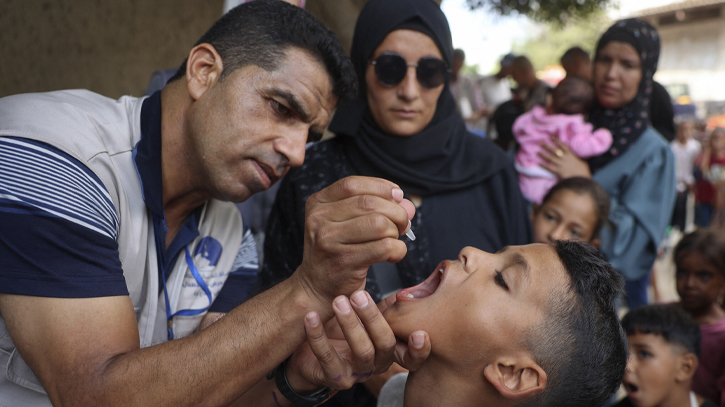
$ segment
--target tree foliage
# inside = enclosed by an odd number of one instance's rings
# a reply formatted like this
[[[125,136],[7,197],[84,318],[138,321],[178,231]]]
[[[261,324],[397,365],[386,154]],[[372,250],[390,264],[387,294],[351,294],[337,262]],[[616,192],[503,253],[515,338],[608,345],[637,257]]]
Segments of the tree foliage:
[[[557,23],[540,24],[535,34],[521,43],[514,43],[512,47],[515,54],[525,55],[530,59],[536,70],[541,70],[550,65],[558,65],[561,56],[569,47],[578,46],[592,54],[601,35],[612,23],[604,11],[600,10],[592,13],[585,18],[572,18],[564,25]]]
[[[585,18],[593,13],[604,9],[613,4],[616,0],[466,0],[471,9],[486,8],[502,15],[520,14],[539,22],[553,23],[561,25],[566,24],[571,18]]]

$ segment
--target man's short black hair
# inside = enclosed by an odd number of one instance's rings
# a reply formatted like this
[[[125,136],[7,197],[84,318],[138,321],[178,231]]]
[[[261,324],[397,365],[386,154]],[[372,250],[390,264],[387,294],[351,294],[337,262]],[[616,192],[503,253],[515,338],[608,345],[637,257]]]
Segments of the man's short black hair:
[[[527,341],[536,361],[547,374],[546,390],[521,404],[525,406],[558,407],[601,406],[616,392],[622,380],[627,361],[627,342],[616,312],[616,299],[623,292],[624,279],[604,258],[600,252],[586,243],[575,241],[556,241],[554,247],[571,280],[570,285],[551,297],[545,321],[530,334]]]
[[[582,60],[589,61],[591,60],[590,54],[580,47],[575,46],[568,49],[562,56],[560,60],[561,63],[564,64],[567,62],[572,62],[577,59],[581,58]]]
[[[700,327],[682,307],[676,304],[655,304],[636,308],[628,312],[622,320],[622,326],[627,335],[640,334],[652,334],[660,336],[671,345],[680,346],[690,353],[694,354],[699,358],[700,354],[701,334]]]
[[[205,33],[195,45],[207,43],[213,46],[222,58],[224,66],[220,81],[237,69],[249,65],[256,65],[270,72],[277,69],[289,48],[296,47],[306,51],[314,58],[324,65],[333,85],[333,93],[337,96],[339,103],[354,99],[357,91],[357,81],[352,64],[335,35],[309,12],[301,8],[280,0],[256,0],[235,7],[223,16]],[[186,59],[169,82],[173,81],[186,75]]]
[[[465,51],[462,49],[458,48],[453,50],[453,59],[456,60],[461,60],[461,61],[465,60]]]

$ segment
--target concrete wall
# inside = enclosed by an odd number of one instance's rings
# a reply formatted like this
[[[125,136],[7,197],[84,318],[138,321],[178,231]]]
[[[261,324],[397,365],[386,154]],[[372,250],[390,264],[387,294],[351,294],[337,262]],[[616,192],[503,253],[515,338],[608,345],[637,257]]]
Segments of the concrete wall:
[[[127,94],[142,95],[153,71],[177,66],[182,62],[190,48],[222,13],[222,0],[176,0],[170,1],[140,0],[107,1],[101,0],[0,0],[0,65],[0,96],[19,93],[74,88],[86,88],[114,98]]]
[[[657,27],[661,37],[662,47],[658,72],[655,78],[663,84],[673,84],[684,83],[689,85],[690,95],[694,101],[720,101],[725,100],[725,6],[722,6],[721,17],[704,21],[676,23]]]
[[[0,0],[0,97],[19,93],[48,91],[61,89],[84,88],[115,98],[125,95],[142,95],[154,70],[177,67],[187,55],[188,51],[198,39],[222,14],[224,0]],[[349,52],[356,19],[367,0],[308,0],[306,8],[334,31],[345,49]]]

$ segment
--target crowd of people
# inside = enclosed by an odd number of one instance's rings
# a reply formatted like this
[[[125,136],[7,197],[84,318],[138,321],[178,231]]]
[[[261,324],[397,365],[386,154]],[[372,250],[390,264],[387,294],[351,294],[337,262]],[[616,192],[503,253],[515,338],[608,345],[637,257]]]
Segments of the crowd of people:
[[[0,406],[100,405],[377,406],[725,406],[725,129],[697,134],[692,118],[675,118],[663,87],[654,80],[661,44],[656,28],[638,18],[617,21],[603,33],[592,55],[576,46],[560,57],[568,76],[553,87],[538,78],[527,56],[504,55],[496,74],[476,78],[461,72],[466,54],[454,49],[447,19],[435,2],[427,0],[369,0],[359,14],[349,57],[330,30],[304,9],[304,2],[257,0],[234,6],[201,37],[179,68],[155,73],[146,97],[114,100],[81,89],[0,98],[0,367]],[[658,248],[671,225],[685,234],[672,251],[678,302],[655,305],[647,293]],[[268,211],[248,211],[233,204],[263,198]]]

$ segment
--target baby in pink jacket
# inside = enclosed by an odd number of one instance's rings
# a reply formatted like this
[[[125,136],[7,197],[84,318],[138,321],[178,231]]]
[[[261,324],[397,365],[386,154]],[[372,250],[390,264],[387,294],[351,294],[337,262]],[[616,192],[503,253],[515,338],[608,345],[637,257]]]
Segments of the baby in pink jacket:
[[[586,116],[594,100],[594,89],[590,82],[578,77],[570,76],[563,79],[553,90],[547,99],[546,107],[537,106],[517,119],[513,126],[513,133],[519,145],[519,149],[515,157],[515,165],[519,175],[519,185],[524,196],[532,202],[540,204],[547,191],[557,182],[557,176],[539,165],[543,160],[537,154],[543,150],[542,142],[552,143],[550,137],[554,136],[567,145],[581,158],[587,158],[599,155],[607,151],[612,143],[612,136],[608,129],[598,129],[594,132],[592,124],[586,122]]]

